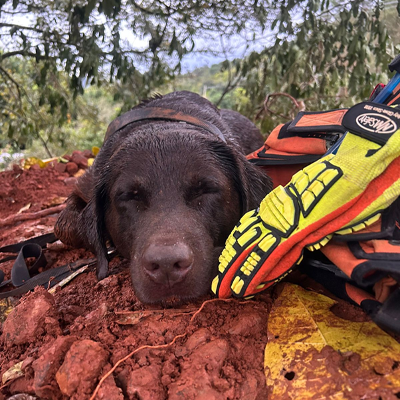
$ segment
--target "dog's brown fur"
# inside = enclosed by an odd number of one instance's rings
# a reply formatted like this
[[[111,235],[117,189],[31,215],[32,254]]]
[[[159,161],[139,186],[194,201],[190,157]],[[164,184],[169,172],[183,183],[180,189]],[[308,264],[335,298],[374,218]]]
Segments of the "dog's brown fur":
[[[98,259],[97,275],[100,280],[109,273],[105,242],[110,241],[122,256],[129,259],[133,286],[138,297],[145,302],[161,302],[171,298],[190,299],[207,293],[218,263],[217,258],[231,230],[245,212],[256,207],[262,199],[271,189],[270,179],[247,161],[244,155],[262,146],[263,140],[257,128],[247,119],[236,112],[216,109],[210,102],[192,92],[176,92],[141,103],[138,107],[161,107],[180,111],[211,123],[221,131],[226,139],[226,143],[204,129],[191,125],[168,121],[142,121],[133,123],[112,135],[104,144],[94,164],[78,182],[76,188],[67,201],[67,207],[60,216],[55,227],[56,234],[65,244],[92,249]]]

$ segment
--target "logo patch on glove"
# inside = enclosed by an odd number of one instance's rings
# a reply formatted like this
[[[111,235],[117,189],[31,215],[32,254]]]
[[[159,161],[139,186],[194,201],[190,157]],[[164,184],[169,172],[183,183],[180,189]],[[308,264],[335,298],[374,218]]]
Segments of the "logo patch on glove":
[[[345,115],[342,124],[350,132],[380,144],[384,145],[393,133],[397,131],[400,127],[400,112],[398,109],[383,105],[367,102],[363,102],[351,108]]]
[[[375,113],[367,113],[361,115],[357,117],[356,122],[360,127],[374,133],[383,134],[389,134],[395,132],[397,129],[397,124],[389,118],[383,115]]]

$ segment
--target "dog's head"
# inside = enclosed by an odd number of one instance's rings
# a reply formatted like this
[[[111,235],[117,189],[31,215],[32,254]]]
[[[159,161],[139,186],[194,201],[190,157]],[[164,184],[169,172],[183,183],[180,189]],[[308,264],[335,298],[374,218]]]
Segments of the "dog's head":
[[[93,198],[86,212],[90,212],[93,219],[92,242],[98,257],[98,274],[100,278],[107,272],[107,262],[105,250],[105,242],[110,239],[120,254],[129,259],[133,286],[138,297],[145,302],[158,302],[173,299],[188,299],[198,297],[208,292],[218,264],[218,256],[228,235],[243,213],[255,207],[271,188],[269,179],[249,164],[234,144],[226,142],[195,127],[175,122],[153,123],[125,127],[105,143],[95,163],[95,189]]]

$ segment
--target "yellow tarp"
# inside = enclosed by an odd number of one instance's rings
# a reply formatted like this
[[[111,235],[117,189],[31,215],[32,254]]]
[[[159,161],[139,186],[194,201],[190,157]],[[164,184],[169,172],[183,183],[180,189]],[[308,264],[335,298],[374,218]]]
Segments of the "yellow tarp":
[[[336,316],[329,310],[336,302],[327,297],[291,284],[285,283],[281,293],[274,303],[268,320],[268,343],[265,350],[265,369],[267,384],[271,392],[269,400],[336,399],[346,399],[359,392],[361,396],[372,396],[377,389],[388,393],[391,398],[400,392],[400,344],[372,322],[352,322]]]

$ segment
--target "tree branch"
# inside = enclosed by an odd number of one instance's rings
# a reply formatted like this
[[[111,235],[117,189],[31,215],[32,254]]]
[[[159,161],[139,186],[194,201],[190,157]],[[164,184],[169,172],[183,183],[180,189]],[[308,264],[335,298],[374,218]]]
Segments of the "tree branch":
[[[29,57],[36,58],[40,60],[56,59],[54,58],[56,57],[42,55],[31,52],[24,50],[16,50],[6,53],[0,54],[0,61],[17,55],[21,55],[25,57]]]
[[[1,73],[7,77],[15,86],[17,90],[18,94],[18,100],[21,105],[21,95],[20,86],[6,70],[0,65],[0,73]]]
[[[53,207],[36,212],[23,214],[14,215],[6,218],[1,221],[0,222],[0,227],[2,227],[14,224],[18,222],[30,220],[39,219],[45,216],[61,212],[66,206],[66,204],[65,203],[58,206]]]
[[[271,99],[275,97],[286,97],[290,99],[294,105],[295,106],[293,107],[298,109],[298,111],[302,111],[305,109],[305,105],[303,101],[298,102],[295,98],[287,93],[282,92],[278,92],[276,93],[272,93],[267,95],[265,100],[264,101],[263,106],[256,116],[255,120],[261,119],[260,118],[263,112],[267,112],[271,114],[276,115],[284,119],[289,120],[293,118],[292,116],[289,116],[281,114],[272,110],[268,107],[268,104]]]
[[[44,31],[40,29],[33,27],[29,27],[16,24],[2,23],[0,23],[0,28],[5,27],[16,28],[26,30],[30,30],[42,33],[44,33]]]

